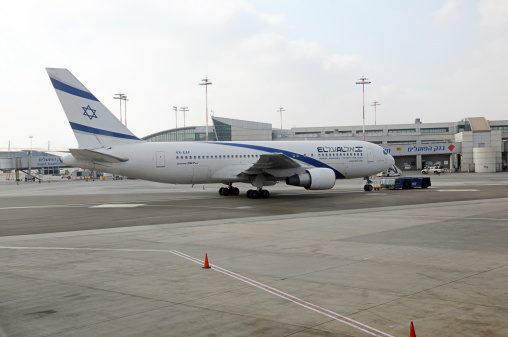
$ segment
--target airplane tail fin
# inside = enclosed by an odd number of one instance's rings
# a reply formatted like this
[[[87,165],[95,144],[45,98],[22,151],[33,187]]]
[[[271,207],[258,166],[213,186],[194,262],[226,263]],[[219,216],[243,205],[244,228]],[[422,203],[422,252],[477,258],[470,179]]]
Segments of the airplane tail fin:
[[[48,74],[78,142],[80,149],[94,149],[129,143],[141,142],[142,140],[138,138],[126,127],[67,69],[53,68],[46,68]]]

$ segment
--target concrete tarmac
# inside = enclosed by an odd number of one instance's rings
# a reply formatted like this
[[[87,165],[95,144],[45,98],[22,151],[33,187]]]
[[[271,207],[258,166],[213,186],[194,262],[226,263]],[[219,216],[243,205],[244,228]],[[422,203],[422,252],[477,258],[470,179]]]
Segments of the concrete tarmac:
[[[271,199],[254,201],[245,197],[246,185],[238,185],[243,193],[237,197],[220,197],[217,192],[219,185],[179,186],[159,184],[135,180],[86,182],[54,180],[50,184],[0,181],[0,336],[373,336],[408,336],[410,320],[414,322],[417,336],[508,336],[508,177],[507,173],[489,174],[447,174],[432,177],[432,187],[426,190],[362,192],[363,180],[338,181],[334,189],[327,191],[311,191],[280,185],[270,188]],[[201,269],[206,252],[212,269]]]

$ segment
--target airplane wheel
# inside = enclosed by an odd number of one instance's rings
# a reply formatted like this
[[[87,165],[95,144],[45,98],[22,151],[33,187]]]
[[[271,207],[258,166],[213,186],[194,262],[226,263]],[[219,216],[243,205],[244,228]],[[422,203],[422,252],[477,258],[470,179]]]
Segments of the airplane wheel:
[[[240,192],[240,190],[238,188],[234,187],[233,186],[230,190],[230,195],[233,196],[238,196]]]
[[[230,194],[230,190],[227,188],[223,188],[222,195],[225,196],[229,196]]]
[[[370,185],[364,185],[364,191],[371,191],[373,190],[373,186],[369,184]]]
[[[267,190],[261,190],[261,198],[266,199],[268,199],[270,195],[269,191]]]
[[[252,190],[248,190],[246,194],[247,198],[249,198],[250,200],[251,196]]]
[[[411,182],[408,180],[404,180],[403,185],[403,189],[410,189],[411,187]]]
[[[223,196],[223,191],[224,187],[221,187],[218,192],[219,194],[219,195]]]
[[[252,190],[252,192],[250,194],[250,198],[254,199],[258,199],[260,196],[259,192],[256,190]]]

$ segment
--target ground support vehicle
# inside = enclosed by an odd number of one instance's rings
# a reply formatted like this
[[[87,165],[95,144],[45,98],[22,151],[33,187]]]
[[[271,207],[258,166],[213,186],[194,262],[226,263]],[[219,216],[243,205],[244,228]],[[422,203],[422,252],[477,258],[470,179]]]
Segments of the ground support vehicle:
[[[430,167],[422,169],[421,172],[423,174],[428,174],[430,173],[439,174],[443,172],[442,168],[438,166],[433,166],[435,167]]]
[[[417,187],[424,188],[422,189],[428,188],[431,184],[430,177],[398,177],[394,178],[381,178],[380,189],[409,189]]]

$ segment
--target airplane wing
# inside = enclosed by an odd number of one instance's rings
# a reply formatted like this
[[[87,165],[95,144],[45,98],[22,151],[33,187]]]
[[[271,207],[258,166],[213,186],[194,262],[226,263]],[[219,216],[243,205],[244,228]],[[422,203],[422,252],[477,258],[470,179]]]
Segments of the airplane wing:
[[[252,165],[252,166],[241,172],[241,174],[245,175],[249,175],[266,174],[273,175],[274,171],[280,172],[283,170],[291,170],[296,169],[302,167],[299,163],[285,155],[281,153],[275,153],[271,154],[261,154],[257,162]]]
[[[128,158],[122,158],[99,152],[91,150],[83,149],[69,149],[74,158],[79,159],[86,160],[90,160],[95,162],[118,163],[128,161]]]

